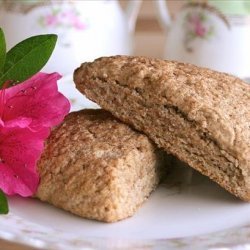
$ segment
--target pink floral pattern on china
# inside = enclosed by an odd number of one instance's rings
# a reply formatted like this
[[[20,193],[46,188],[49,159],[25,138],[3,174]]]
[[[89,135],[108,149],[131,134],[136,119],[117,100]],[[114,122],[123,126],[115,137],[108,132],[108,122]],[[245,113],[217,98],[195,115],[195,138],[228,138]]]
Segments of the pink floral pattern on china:
[[[230,23],[227,17],[218,9],[212,5],[205,2],[204,3],[194,2],[190,2],[183,7],[187,9],[187,12],[184,17],[183,27],[184,33],[184,45],[185,49],[189,52],[193,52],[193,43],[199,40],[208,41],[216,35],[216,29],[215,24],[212,18],[213,14],[214,15],[221,20],[228,29],[230,29]]]
[[[196,40],[198,39],[207,40],[212,37],[215,33],[215,28],[211,22],[210,21],[209,16],[203,11],[205,10],[197,10],[196,12],[192,11],[188,12],[187,13],[184,18],[184,28],[185,32],[184,37],[184,45],[187,51],[192,52],[193,50],[192,43]]]
[[[57,8],[52,8],[49,13],[47,13],[39,17],[38,18],[38,22],[42,28],[71,28],[78,30],[82,30],[86,29],[86,23],[85,23],[81,20],[80,19],[80,15],[77,11],[76,9],[72,8],[64,9],[59,7]]]

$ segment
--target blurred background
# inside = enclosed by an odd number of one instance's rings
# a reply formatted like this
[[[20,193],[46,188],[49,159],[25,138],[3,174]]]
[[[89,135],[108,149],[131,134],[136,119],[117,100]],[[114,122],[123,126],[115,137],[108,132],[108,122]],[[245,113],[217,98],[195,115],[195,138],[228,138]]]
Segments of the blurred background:
[[[143,0],[138,16],[135,27],[134,42],[134,55],[142,56],[147,56],[156,58],[160,58],[164,59],[164,53],[166,38],[166,33],[164,28],[159,19],[158,10],[154,2],[158,0]],[[171,17],[174,17],[175,13],[178,13],[182,6],[186,2],[183,0],[171,0],[167,2]],[[126,5],[129,0],[120,0],[121,5],[124,10]]]
[[[194,0],[190,1],[186,0],[143,0],[136,24],[134,38],[134,54],[186,62],[228,73],[238,76],[245,79],[250,77],[250,0]],[[126,1],[121,1],[121,6],[126,6]]]
[[[64,76],[65,82],[71,82],[71,84],[63,84],[61,89],[71,100],[80,98],[76,93],[72,81],[72,75],[75,68],[85,61],[91,61],[98,57],[121,54],[128,55],[136,55],[187,62],[235,75],[245,79],[249,79],[250,73],[250,0],[245,0],[0,0],[0,25],[4,30],[9,48],[29,36],[46,33],[58,33],[58,41],[52,57],[44,69],[46,72],[58,71]]]

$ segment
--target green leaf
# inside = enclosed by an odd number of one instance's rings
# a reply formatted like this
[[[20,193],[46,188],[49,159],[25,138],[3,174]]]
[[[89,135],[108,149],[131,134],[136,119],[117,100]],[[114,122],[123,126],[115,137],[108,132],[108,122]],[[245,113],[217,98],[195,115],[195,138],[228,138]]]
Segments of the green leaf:
[[[4,33],[2,29],[0,27],[0,71],[2,71],[5,61],[6,55],[6,45]]]
[[[0,190],[0,214],[7,214],[9,212],[8,203],[7,199],[4,193]]]
[[[36,73],[40,71],[47,62],[51,55],[54,49],[57,40],[57,36],[53,34],[47,35],[40,35],[31,37],[19,43],[15,46],[9,51],[7,53],[3,72],[0,76],[0,88],[6,80],[11,80],[21,82],[27,79]]]

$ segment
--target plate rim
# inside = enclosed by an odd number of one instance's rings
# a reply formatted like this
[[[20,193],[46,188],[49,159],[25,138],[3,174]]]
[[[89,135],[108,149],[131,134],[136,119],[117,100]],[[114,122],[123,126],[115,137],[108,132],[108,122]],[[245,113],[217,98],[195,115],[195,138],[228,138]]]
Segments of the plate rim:
[[[217,232],[195,236],[169,239],[131,239],[131,240],[119,238],[117,239],[96,237],[80,238],[80,234],[65,232],[61,230],[44,226],[25,220],[11,212],[7,215],[0,217],[0,224],[5,225],[5,227],[0,229],[0,238],[13,243],[20,243],[32,247],[43,249],[59,250],[74,249],[78,250],[83,249],[112,249],[116,250],[121,249],[171,249],[173,250],[188,249],[196,250],[201,249],[210,249],[212,250],[225,248],[228,250],[233,250],[248,249],[250,246],[250,225],[241,226]]]

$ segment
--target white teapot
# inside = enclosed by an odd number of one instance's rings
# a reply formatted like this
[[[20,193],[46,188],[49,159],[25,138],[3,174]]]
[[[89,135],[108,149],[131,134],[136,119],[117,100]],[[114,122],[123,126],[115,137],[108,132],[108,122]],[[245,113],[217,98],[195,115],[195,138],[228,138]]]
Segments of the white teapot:
[[[9,0],[0,0],[0,27],[2,27],[6,36],[8,46],[11,47],[22,40],[30,36],[45,33],[54,33],[58,34],[58,41],[54,52],[49,62],[44,69],[46,71],[58,71],[64,75],[71,74],[75,68],[79,66],[81,62],[91,60],[97,57],[118,54],[130,54],[133,52],[132,37],[137,16],[140,6],[142,0],[129,1],[126,12],[123,12],[117,0],[84,0],[80,1],[64,0],[21,0],[17,1]]]
[[[163,0],[156,1],[160,20],[166,30],[167,36],[164,56],[166,59],[175,60],[192,63],[201,66],[233,74],[243,78],[250,77],[250,71],[250,5],[249,1],[238,0],[218,1],[205,1],[201,2],[189,1],[183,1],[184,4],[179,13],[176,14],[175,18],[171,20],[167,6],[167,1]]]

